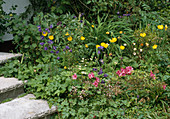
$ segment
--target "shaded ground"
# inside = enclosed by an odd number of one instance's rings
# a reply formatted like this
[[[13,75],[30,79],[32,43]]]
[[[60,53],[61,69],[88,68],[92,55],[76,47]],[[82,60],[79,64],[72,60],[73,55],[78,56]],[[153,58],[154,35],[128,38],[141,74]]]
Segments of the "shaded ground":
[[[0,42],[0,52],[9,52],[14,51],[12,52],[16,53],[15,45],[13,43],[12,45],[12,40],[8,41],[6,41],[2,42],[4,43]]]

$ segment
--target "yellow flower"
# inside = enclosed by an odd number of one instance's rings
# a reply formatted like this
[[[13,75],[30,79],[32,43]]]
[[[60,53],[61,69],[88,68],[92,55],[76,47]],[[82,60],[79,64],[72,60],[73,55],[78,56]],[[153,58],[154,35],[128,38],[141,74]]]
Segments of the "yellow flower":
[[[110,39],[109,41],[112,43],[117,41],[117,38],[112,38],[112,40]]]
[[[49,37],[50,40],[53,40],[54,38],[51,34]]]
[[[88,46],[89,45],[85,44],[85,47],[88,48]]]
[[[68,32],[64,35],[69,36],[69,33]]]
[[[146,35],[146,33],[140,33],[141,38],[142,37],[145,37]]]
[[[145,44],[148,48],[149,44],[149,43],[145,43]]]
[[[47,36],[48,33],[46,32],[42,32],[43,37],[44,36]]]
[[[120,31],[118,32],[121,34],[124,32]]]
[[[153,49],[156,49],[157,47],[157,45],[152,46]]]
[[[168,26],[166,24],[165,27],[165,32],[167,30]]]
[[[105,43],[104,48],[106,48],[110,45],[108,44],[106,44]]]
[[[94,28],[94,25],[91,25],[92,28]]]
[[[101,46],[103,46],[104,48],[105,44],[104,41],[103,43],[102,41]]]
[[[65,67],[64,65],[64,69],[67,69],[66,65]]]
[[[96,45],[96,48],[100,47],[100,45]]]
[[[106,32],[106,34],[109,34],[109,32]]]
[[[125,48],[125,47],[121,45],[120,48],[122,50],[126,49]]]
[[[71,36],[67,38],[69,40],[67,41],[72,41],[72,37]]]
[[[118,40],[119,39],[122,37],[118,36]]]
[[[81,36],[81,40],[85,40],[85,37]]]
[[[103,42],[102,41],[101,46],[104,46],[102,47],[107,48],[109,44],[107,44]]]
[[[112,56],[112,53],[109,53],[109,56]]]
[[[157,28],[161,30],[165,27],[162,25],[158,25]]]
[[[8,15],[11,17],[14,15],[12,14]]]

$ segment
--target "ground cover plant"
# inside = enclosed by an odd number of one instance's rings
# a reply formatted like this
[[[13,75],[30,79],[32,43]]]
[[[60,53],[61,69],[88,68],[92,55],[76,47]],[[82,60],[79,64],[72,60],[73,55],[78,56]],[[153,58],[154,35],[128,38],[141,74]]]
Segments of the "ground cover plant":
[[[91,20],[84,13],[74,14],[69,13],[61,15],[56,15],[54,12],[49,14],[39,13],[33,18],[32,23],[28,23],[18,16],[13,15],[13,19],[7,25],[11,26],[14,37],[14,43],[16,43],[19,51],[23,54],[22,58],[10,61],[0,67],[0,75],[7,77],[16,77],[22,80],[28,80],[25,88],[28,93],[32,93],[38,98],[44,99],[48,100],[49,105],[55,105],[57,108],[57,112],[55,118],[84,118],[106,118],[104,119],[112,118],[137,118],[141,119],[146,118],[169,118],[169,70],[170,66],[169,61],[169,31],[167,21],[164,21],[167,17],[161,16],[163,19],[155,20],[147,16],[149,14],[143,14],[144,16],[139,19],[135,14],[131,15],[124,15],[120,18],[115,16],[121,13],[116,13],[112,16],[108,13],[100,14],[101,12],[94,14],[95,18],[95,21]],[[151,4],[146,2],[146,6]],[[140,3],[136,3],[139,7],[140,7]],[[124,6],[128,5],[128,1]],[[134,18],[138,19],[133,21]]]

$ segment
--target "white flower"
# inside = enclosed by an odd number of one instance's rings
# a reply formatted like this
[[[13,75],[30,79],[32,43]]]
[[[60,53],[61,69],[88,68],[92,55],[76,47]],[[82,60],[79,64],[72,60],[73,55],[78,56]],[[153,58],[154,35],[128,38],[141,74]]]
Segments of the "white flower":
[[[86,72],[82,71],[81,74],[88,74]]]
[[[144,49],[140,49],[140,52],[144,51],[142,50]]]
[[[134,52],[135,51],[138,49],[134,48]]]
[[[126,42],[125,44],[124,42],[124,46],[127,46]]]
[[[136,45],[136,43],[133,43],[133,45]]]
[[[136,52],[134,52],[133,55],[136,55]]]

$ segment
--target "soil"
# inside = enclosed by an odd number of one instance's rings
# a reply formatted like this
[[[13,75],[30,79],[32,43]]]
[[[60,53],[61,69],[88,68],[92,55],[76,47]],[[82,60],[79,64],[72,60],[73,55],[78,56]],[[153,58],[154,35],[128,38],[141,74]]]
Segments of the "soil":
[[[0,52],[12,52],[16,53],[16,48],[15,50],[16,45],[12,44],[12,40],[8,41],[6,41],[2,42],[4,43],[0,42]]]

